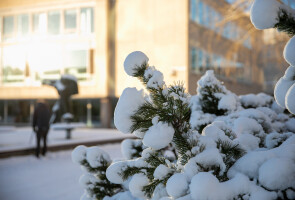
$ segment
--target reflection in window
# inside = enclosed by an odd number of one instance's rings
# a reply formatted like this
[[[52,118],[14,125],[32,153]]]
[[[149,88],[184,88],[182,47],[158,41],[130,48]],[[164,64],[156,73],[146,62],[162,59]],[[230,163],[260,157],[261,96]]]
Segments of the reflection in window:
[[[18,35],[21,36],[26,36],[28,34],[29,30],[29,18],[28,14],[22,14],[24,15],[19,15],[18,18]]]
[[[33,29],[34,33],[45,33],[46,31],[47,22],[46,17],[46,13],[37,13],[39,14],[34,14],[33,17]]]
[[[75,76],[79,79],[77,80],[84,80],[86,79],[87,65],[87,50],[69,50],[66,52],[65,59],[65,73],[74,75]]]
[[[195,21],[196,19],[197,13],[197,9],[196,0],[191,0],[190,3],[190,18]]]
[[[58,79],[60,75],[62,67],[62,58],[63,60],[61,46],[59,45],[37,44],[34,44],[32,48],[29,53],[29,58],[28,56],[29,64],[31,69],[36,72],[36,80],[53,79]]]
[[[56,35],[54,34],[59,34],[60,30],[60,12],[58,11],[53,11],[48,13],[48,33],[51,34]]]
[[[81,24],[80,23],[80,28],[82,33],[92,33],[94,30],[94,17],[93,8],[81,8],[80,18],[81,17],[80,22]]]
[[[76,29],[77,23],[77,15],[76,10],[66,10],[65,13],[65,29],[68,30],[72,30]]]
[[[3,20],[3,31],[4,39],[12,38],[13,37],[14,29],[14,17],[12,16],[6,16],[8,17],[4,17]]]
[[[3,82],[6,83],[20,82],[24,81],[24,73],[25,65],[26,61],[25,52],[23,48],[19,46],[15,47],[7,47],[3,48],[3,69],[2,74],[3,72]]]

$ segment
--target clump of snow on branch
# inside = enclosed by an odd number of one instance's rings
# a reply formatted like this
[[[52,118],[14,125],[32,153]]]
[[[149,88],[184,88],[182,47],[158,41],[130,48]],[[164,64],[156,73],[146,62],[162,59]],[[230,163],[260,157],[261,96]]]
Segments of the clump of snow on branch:
[[[280,7],[285,6],[277,0],[255,0],[251,8],[250,13],[250,17],[251,21],[256,28],[259,29],[264,29],[273,28],[274,26],[277,22],[277,18]]]
[[[114,122],[117,129],[124,133],[130,133],[130,129],[132,125],[132,120],[129,118],[132,116],[139,106],[143,104],[145,100],[144,99],[144,94],[143,90],[139,90],[139,91],[135,88],[125,88],[123,92],[119,99],[119,100],[115,109],[114,116]]]
[[[172,140],[174,135],[174,131],[173,127],[169,126],[169,124],[161,122],[157,122],[159,123],[156,123],[148,129],[143,139],[143,144],[156,150],[162,149],[163,148],[167,146]]]
[[[281,107],[286,108],[286,104],[289,106],[287,107],[292,107],[292,101],[291,103],[293,96],[293,86],[295,83],[295,68],[294,66],[290,66],[285,72],[284,76],[278,81],[275,87],[274,94],[276,100]],[[291,100],[290,102],[288,101],[289,99],[287,98],[291,98],[290,100]],[[290,97],[289,96],[290,94]]]
[[[148,63],[149,59],[143,52],[139,51],[135,51],[131,53],[126,57],[126,58],[124,62],[124,67],[125,71],[129,76],[133,76],[136,71],[136,68],[140,67],[142,64],[147,63]]]

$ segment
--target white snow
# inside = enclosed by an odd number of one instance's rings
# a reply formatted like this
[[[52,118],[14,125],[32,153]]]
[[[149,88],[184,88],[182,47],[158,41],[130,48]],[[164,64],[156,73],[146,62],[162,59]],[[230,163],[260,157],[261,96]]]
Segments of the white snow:
[[[239,96],[241,102],[244,107],[260,107],[265,106],[273,100],[273,98],[272,97],[268,95],[263,93],[260,93],[256,95],[255,94],[251,94],[243,95]]]
[[[72,161],[75,163],[80,164],[85,158],[86,160],[86,157],[87,147],[83,145],[80,145],[76,147],[72,152]]]
[[[70,200],[80,199],[80,197],[83,193],[83,189],[79,184],[79,178],[81,175],[81,169],[80,165],[73,163],[71,157],[72,150],[67,151],[55,152],[53,153],[49,152],[46,156],[38,159],[34,156],[11,157],[13,158],[0,159],[0,199],[3,200]],[[113,144],[109,145],[104,145],[99,147],[108,152],[113,159],[122,157],[120,150],[120,144]]]
[[[294,83],[289,89],[286,95],[285,103],[286,107],[289,111],[290,112],[294,114],[295,114],[295,100],[294,102],[295,98],[295,81]]]
[[[155,189],[152,197],[151,200],[158,200],[162,198],[163,197],[167,197],[168,195],[166,189],[166,187],[161,183],[157,185]]]
[[[272,158],[264,163],[259,169],[259,181],[262,185],[268,189],[273,190],[283,190],[289,188],[295,188],[295,164],[294,160],[289,159],[285,158]]]
[[[281,78],[280,78],[275,87],[274,91],[274,95],[277,102],[280,106],[284,108],[286,107],[285,104],[286,95],[289,89],[295,82],[294,75],[295,77],[295,67],[293,66],[289,66],[289,68],[285,71],[285,75]]]
[[[220,85],[220,83],[216,78],[214,75],[214,71],[212,70],[207,70],[205,74],[206,75],[203,75],[197,83],[198,85],[198,87],[210,86],[215,85]]]
[[[165,83],[164,80],[163,73],[157,70],[153,67],[149,67],[145,70],[144,77],[148,79],[147,86],[149,88],[153,88],[158,89],[156,88],[161,88],[163,87]]]
[[[164,122],[158,122],[158,123],[150,127],[146,133],[143,139],[143,144],[156,150],[162,149],[171,143],[172,140],[174,135],[174,128],[172,127],[168,124]]]
[[[119,100],[115,109],[114,116],[114,123],[117,129],[124,133],[130,133],[130,129],[132,125],[132,121],[130,118],[135,112],[138,108],[140,106],[144,103],[144,92],[143,90],[139,90],[139,91],[135,88],[125,88],[123,92],[119,99]]]
[[[129,189],[132,195],[141,199],[145,199],[147,198],[142,190],[144,186],[148,185],[149,181],[145,174],[135,174],[131,179],[131,180],[129,184]]]
[[[213,148],[208,148],[210,149],[206,149],[202,152],[197,155],[194,159],[196,163],[201,164],[201,166],[205,167],[216,166],[220,168],[220,172],[219,175],[223,175],[224,171],[225,171],[226,167],[224,163],[221,155],[218,150],[219,149]]]
[[[110,163],[111,161],[111,160],[108,154],[104,151],[98,147],[96,146],[91,147],[87,148],[87,151],[86,158],[91,167],[95,168],[100,167],[102,166],[102,162],[106,161],[104,162]]]
[[[237,98],[233,93],[229,93],[225,95],[221,95],[223,96],[221,97],[219,102],[218,103],[218,109],[222,109],[226,110],[233,111],[237,109]]]
[[[121,144],[121,151],[124,157],[124,158],[128,159],[132,159],[133,158],[132,155],[137,152],[136,151],[134,148],[134,147],[138,147],[142,146],[142,143],[140,139],[125,139]]]
[[[131,195],[130,191],[126,191],[124,192],[120,192],[111,197],[106,196],[106,197],[103,198],[103,200],[139,200],[137,199]]]
[[[162,164],[160,164],[155,170],[153,175],[155,179],[161,180],[165,178],[172,170],[166,166]]]
[[[295,132],[295,118],[291,118],[286,122],[286,126],[289,131]]]
[[[115,129],[105,129],[91,128],[93,129],[85,128],[78,128],[74,129],[71,133],[71,139],[66,139],[66,133],[64,130],[54,129],[53,129],[52,125],[47,137],[47,143],[48,147],[52,147],[65,144],[75,144],[78,146],[80,143],[98,141],[106,141],[111,140],[131,138],[134,135],[130,134],[124,134]],[[36,137],[31,127],[16,127],[8,131],[0,131],[0,152],[4,152],[31,148],[35,148],[36,144]]]
[[[288,42],[285,47],[284,50],[284,57],[285,59],[290,65],[295,66],[295,54],[294,56],[295,48],[295,36],[293,36]]]
[[[175,174],[169,178],[166,185],[167,193],[174,198],[177,198],[185,195],[186,194],[189,187],[189,185],[185,175],[181,173],[177,173]]]
[[[122,161],[118,161],[120,162],[115,162],[110,165],[107,169],[106,174],[107,179],[113,183],[118,184],[122,184],[124,181],[121,176],[120,173],[126,165],[126,162]]]
[[[258,29],[264,29],[273,28],[274,26],[277,22],[278,13],[281,6],[282,7],[284,5],[277,0],[255,0],[251,8],[250,13],[250,18],[253,25]]]
[[[276,199],[277,195],[273,192],[269,192],[260,187],[256,186],[253,182],[250,182],[248,178],[241,174],[237,174],[234,178],[228,181],[220,183],[216,177],[209,172],[201,172],[193,177],[190,185],[190,189],[192,200],[227,200],[236,198],[240,194],[247,194],[251,196],[250,200],[267,200]]]
[[[139,51],[135,51],[131,53],[126,57],[126,58],[124,62],[124,67],[125,71],[129,76],[133,76],[136,71],[134,70],[137,68],[141,66],[142,64],[147,63],[148,63],[149,59],[143,52]]]

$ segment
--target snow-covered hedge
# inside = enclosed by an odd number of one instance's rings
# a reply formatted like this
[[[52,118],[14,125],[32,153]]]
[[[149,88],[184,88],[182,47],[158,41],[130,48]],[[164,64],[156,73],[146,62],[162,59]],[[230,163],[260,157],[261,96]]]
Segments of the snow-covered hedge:
[[[225,86],[215,78],[213,71],[208,71],[198,82],[197,95],[191,96],[186,93],[182,85],[167,86],[164,81],[162,73],[149,65],[147,56],[143,53],[133,52],[125,60],[125,69],[128,74],[138,78],[146,87],[145,91],[132,88],[126,88],[119,100],[115,112],[115,124],[120,131],[124,133],[130,132],[137,136],[136,140],[127,139],[122,144],[123,155],[127,158],[112,163],[108,155],[97,147],[89,147],[79,146],[73,152],[73,161],[82,165],[85,172],[80,181],[85,190],[82,200],[98,199],[109,200],[130,200],[141,199],[164,200],[228,200],[239,199],[249,200],[295,199],[295,119],[277,104],[271,96],[261,93],[238,96],[227,90]]]

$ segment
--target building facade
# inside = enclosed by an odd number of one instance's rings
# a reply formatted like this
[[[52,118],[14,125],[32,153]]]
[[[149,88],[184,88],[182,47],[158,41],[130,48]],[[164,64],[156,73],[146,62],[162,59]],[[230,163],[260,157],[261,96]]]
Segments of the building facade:
[[[206,70],[213,69],[217,75],[229,89],[239,94],[262,91],[264,87],[264,74],[265,64],[259,58],[264,54],[260,47],[264,45],[262,32],[252,36],[246,35],[251,24],[247,15],[239,19],[239,23],[229,22],[223,23],[227,10],[232,5],[226,1],[202,0],[60,0],[22,0],[1,0],[0,6],[0,124],[29,123],[36,99],[47,99],[51,106],[58,97],[56,90],[49,86],[43,85],[42,81],[48,79],[59,79],[62,74],[71,74],[77,77],[79,86],[79,94],[73,97],[73,111],[77,121],[82,121],[91,124],[99,124],[104,127],[109,127],[111,123],[113,110],[117,99],[125,87],[141,86],[138,81],[126,75],[123,68],[123,62],[128,53],[137,50],[145,52],[150,57],[150,64],[155,66],[164,73],[165,80],[169,85],[176,81],[183,81],[189,92],[195,94],[197,81]]]

